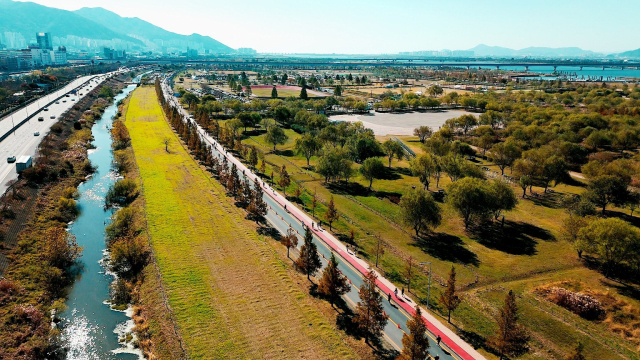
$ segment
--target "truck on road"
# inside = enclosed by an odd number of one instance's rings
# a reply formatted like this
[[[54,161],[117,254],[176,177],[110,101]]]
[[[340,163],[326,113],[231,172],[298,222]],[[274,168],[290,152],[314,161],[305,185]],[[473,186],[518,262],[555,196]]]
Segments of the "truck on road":
[[[29,156],[21,156],[16,162],[16,171],[19,173],[32,166],[32,158]]]

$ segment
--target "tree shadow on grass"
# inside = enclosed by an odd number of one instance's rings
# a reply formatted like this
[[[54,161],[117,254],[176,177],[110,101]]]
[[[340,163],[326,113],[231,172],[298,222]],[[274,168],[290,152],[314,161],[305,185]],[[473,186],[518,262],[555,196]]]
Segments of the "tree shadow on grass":
[[[391,170],[397,174],[399,174],[407,176],[412,176],[412,173],[410,168],[400,167],[396,167]]]
[[[634,216],[630,216],[630,214],[628,213],[624,213],[620,211],[612,210],[606,210],[606,216],[609,217],[614,217],[626,221],[630,223],[634,226],[636,227],[640,227],[640,217],[637,216],[640,212],[635,212]],[[601,210],[600,213],[601,215]]]
[[[461,339],[465,341],[475,349],[483,349],[492,354],[499,357],[500,354],[489,346],[487,346],[485,337],[473,332],[457,328],[457,332]]]
[[[444,233],[434,233],[426,236],[417,237],[412,237],[414,241],[410,244],[419,248],[426,253],[440,260],[477,266],[480,264],[476,254],[464,247],[464,243],[459,237]]]
[[[394,168],[390,169],[387,167],[385,167],[384,170],[379,179],[384,180],[397,180],[402,178],[401,173],[401,172]]]
[[[280,241],[281,239],[281,235],[279,231],[273,227],[270,226],[263,222],[256,232],[259,232],[257,233],[266,237],[270,237],[274,240],[276,241]]]
[[[505,252],[514,255],[533,255],[537,254],[536,247],[539,239],[545,241],[555,241],[555,237],[548,231],[534,225],[521,222],[505,221],[503,225],[496,222],[484,222],[480,224],[472,226],[469,231],[475,238],[478,242],[489,248]]]
[[[528,199],[532,201],[535,205],[542,206],[550,208],[557,209],[562,207],[562,200],[565,194],[556,192],[549,192],[541,194],[537,197],[528,197]]]
[[[326,187],[333,193],[337,195],[365,196],[371,195],[372,193],[368,188],[356,182],[352,182],[346,183],[342,181],[337,182],[333,182],[327,183]]]

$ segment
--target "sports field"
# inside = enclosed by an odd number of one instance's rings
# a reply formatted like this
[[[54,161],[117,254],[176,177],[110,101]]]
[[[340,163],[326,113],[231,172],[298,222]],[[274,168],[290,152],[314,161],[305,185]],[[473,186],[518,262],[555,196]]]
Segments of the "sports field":
[[[295,86],[277,86],[278,98],[299,97],[301,89],[301,87]],[[272,88],[273,87],[269,85],[265,86],[257,85],[257,86],[251,86],[252,94],[257,97],[271,97]],[[311,90],[307,90],[308,97],[324,97],[329,95]]]
[[[150,239],[176,321],[190,357],[194,359],[234,358],[262,358],[269,359],[302,358],[308,359],[355,358],[351,350],[341,337],[312,304],[310,296],[300,291],[289,276],[270,243],[255,232],[253,224],[244,219],[244,214],[227,199],[223,188],[196,163],[184,148],[164,118],[153,87],[140,87],[133,93],[126,115],[126,125],[129,130],[142,183]],[[163,141],[166,137],[170,139],[169,152],[165,151]]]

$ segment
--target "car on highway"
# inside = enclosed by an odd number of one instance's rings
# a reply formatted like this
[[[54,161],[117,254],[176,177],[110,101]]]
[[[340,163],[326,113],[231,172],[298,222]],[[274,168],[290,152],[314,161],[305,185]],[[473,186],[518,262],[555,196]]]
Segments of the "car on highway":
[[[63,100],[63,103],[66,103],[66,100]]]
[[[44,121],[44,117],[38,117],[38,121]]]
[[[50,110],[47,108],[42,109],[45,111],[46,111]]]
[[[75,101],[76,100],[72,98],[71,101]]]
[[[51,115],[50,118],[51,119],[55,119],[55,115]]]
[[[38,132],[34,132],[34,136],[38,136],[41,134]]]
[[[56,100],[55,104],[59,104],[61,102],[57,101]]]
[[[16,161],[16,157],[14,156],[10,156],[12,157],[8,157],[7,160],[8,163],[14,163]]]

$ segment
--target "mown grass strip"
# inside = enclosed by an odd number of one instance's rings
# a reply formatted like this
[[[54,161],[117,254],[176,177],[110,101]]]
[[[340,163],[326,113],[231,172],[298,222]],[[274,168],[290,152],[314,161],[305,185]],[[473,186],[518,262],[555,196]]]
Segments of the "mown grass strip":
[[[270,244],[257,235],[251,222],[244,219],[244,214],[227,199],[221,186],[210,178],[187,153],[165,120],[152,87],[143,87],[135,90],[128,108],[126,120],[139,170],[146,202],[145,207],[151,241],[177,323],[192,358],[351,358],[353,354],[340,337],[312,305],[308,296],[297,289],[274,255]],[[169,152],[165,151],[163,139],[170,138]]]

